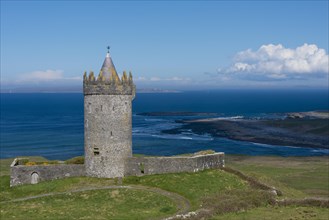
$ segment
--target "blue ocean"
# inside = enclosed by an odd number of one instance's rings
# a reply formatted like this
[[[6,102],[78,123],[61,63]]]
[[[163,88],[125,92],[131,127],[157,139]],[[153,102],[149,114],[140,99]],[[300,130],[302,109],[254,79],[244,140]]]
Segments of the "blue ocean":
[[[203,112],[216,113],[216,117],[231,118],[239,117],[252,118],[275,118],[280,117],[287,112],[293,112],[319,110],[328,110],[328,90],[221,90],[219,91],[203,91],[172,93],[137,93],[136,97],[133,102],[133,152],[137,154],[156,155],[171,155],[189,153],[207,149],[211,149],[229,154],[261,155],[296,156],[310,156],[329,155],[329,149],[320,149],[269,145],[231,140],[224,138],[219,138],[208,135],[197,135],[190,131],[183,132],[179,134],[165,134],[161,131],[182,126],[175,120],[190,118],[201,118],[207,116],[149,116],[139,115],[139,113],[150,112]],[[50,159],[62,160],[82,155],[84,151],[83,141],[83,94],[77,93],[64,94],[60,93],[16,94],[3,94],[1,96],[1,158],[32,155],[40,155]]]

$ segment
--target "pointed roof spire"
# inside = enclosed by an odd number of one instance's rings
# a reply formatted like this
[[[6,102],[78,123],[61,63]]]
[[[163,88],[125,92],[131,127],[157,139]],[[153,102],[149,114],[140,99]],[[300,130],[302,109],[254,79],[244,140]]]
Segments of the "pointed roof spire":
[[[105,77],[105,80],[109,80],[112,74],[116,75],[118,78],[117,72],[114,65],[112,60],[110,56],[109,49],[110,51],[110,46],[107,47],[108,50],[104,61],[101,69],[102,72],[104,77]]]

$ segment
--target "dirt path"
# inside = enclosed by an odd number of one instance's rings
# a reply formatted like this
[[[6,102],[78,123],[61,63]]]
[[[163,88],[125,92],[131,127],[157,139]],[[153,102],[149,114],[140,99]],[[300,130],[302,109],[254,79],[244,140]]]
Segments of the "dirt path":
[[[178,210],[177,212],[172,215],[176,215],[185,214],[189,212],[191,206],[189,200],[188,200],[184,197],[178,194],[160,189],[161,188],[157,188],[139,185],[110,185],[112,186],[96,187],[88,187],[75,190],[71,190],[64,192],[58,192],[42,194],[34,196],[32,196],[5,201],[0,202],[0,204],[2,203],[17,202],[30,200],[40,198],[51,196],[61,195],[71,193],[76,193],[80,192],[96,190],[111,189],[128,189],[143,190],[156,193],[167,197],[174,201]]]

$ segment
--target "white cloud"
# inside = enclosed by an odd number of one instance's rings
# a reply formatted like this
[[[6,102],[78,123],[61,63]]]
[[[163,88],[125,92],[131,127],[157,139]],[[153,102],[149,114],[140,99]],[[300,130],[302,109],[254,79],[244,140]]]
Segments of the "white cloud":
[[[314,44],[305,44],[294,49],[286,48],[280,44],[277,45],[270,44],[266,45],[262,45],[256,52],[250,49],[239,52],[235,55],[234,63],[228,67],[218,69],[218,73],[223,74],[236,74],[241,77],[256,78],[258,79],[264,77],[268,79],[279,80],[294,78],[303,78],[323,76],[327,75],[329,71],[329,57],[325,50],[320,48]]]
[[[143,77],[142,77],[138,76],[140,77],[134,78],[134,81],[147,81],[147,78]]]
[[[153,81],[162,81],[162,79],[158,77],[152,77],[148,80]]]
[[[44,71],[36,71],[28,73],[23,74],[19,76],[19,82],[46,82],[64,80],[82,80],[82,78],[80,77],[66,77],[64,76],[64,72],[61,70],[46,70]]]

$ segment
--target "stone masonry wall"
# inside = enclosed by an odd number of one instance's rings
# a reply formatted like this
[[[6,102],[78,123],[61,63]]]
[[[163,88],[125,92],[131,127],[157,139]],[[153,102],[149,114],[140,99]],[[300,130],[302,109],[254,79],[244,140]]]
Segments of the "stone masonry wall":
[[[84,124],[85,128],[84,136],[85,150],[85,162],[86,174],[89,176],[111,178],[124,176],[124,166],[126,158],[131,157],[132,155],[132,95],[85,95],[84,100],[84,114],[85,120]]]
[[[124,176],[136,176],[156,174],[188,172],[197,172],[206,169],[210,169],[221,168],[225,166],[224,161],[224,153],[213,153],[215,154],[193,156],[191,157],[187,156],[185,157],[181,156],[165,157],[129,157],[125,159]],[[10,168],[11,175],[10,186],[38,183],[38,182],[69,177],[80,176],[86,176],[85,164],[70,164],[48,165],[36,165],[32,166],[18,165],[19,160],[15,158]],[[110,169],[112,168],[105,167],[102,169]]]
[[[191,172],[195,172],[200,171],[205,169],[218,168],[224,167],[224,153],[215,153],[213,154],[205,155],[201,155],[189,157],[188,156],[184,157],[177,156],[171,157],[132,157],[127,159],[126,163],[125,176],[136,175],[144,175],[157,174],[168,173]]]
[[[41,181],[45,181],[49,180],[58,179],[69,177],[81,176],[85,176],[85,168],[83,164],[69,164],[47,165],[35,165],[33,166],[17,165],[18,160],[16,158],[12,164],[10,168],[11,177],[10,182],[10,186],[13,186],[25,184],[37,183]]]

